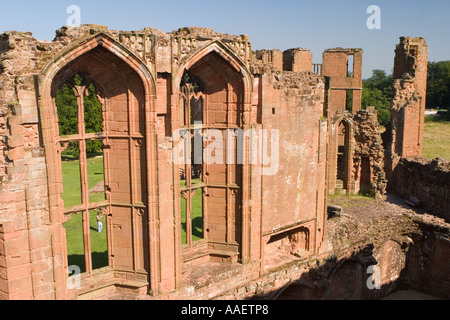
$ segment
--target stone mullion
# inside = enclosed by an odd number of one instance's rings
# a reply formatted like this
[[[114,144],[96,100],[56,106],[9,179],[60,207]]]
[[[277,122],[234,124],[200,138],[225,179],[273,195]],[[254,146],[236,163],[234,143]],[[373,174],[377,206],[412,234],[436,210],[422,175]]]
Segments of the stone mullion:
[[[241,205],[241,239],[241,250],[242,262],[246,264],[250,256],[250,246],[252,227],[251,222],[250,224],[251,208],[250,190],[251,180],[250,176],[251,170],[250,161],[244,160],[244,164],[242,166],[242,171],[240,187],[240,199],[236,199]],[[241,118],[242,120],[240,126],[245,132],[251,129],[251,99],[252,93],[251,88],[246,88],[238,104],[240,103],[242,107],[241,109],[243,113]],[[239,110],[238,105],[236,110]],[[247,155],[243,158],[246,159]]]
[[[87,274],[92,272],[92,262],[90,246],[90,242],[89,207],[88,179],[87,174],[87,159],[86,150],[85,129],[84,122],[85,124],[84,113],[84,90],[87,89],[83,86],[77,86],[78,120],[78,128],[81,139],[79,143],[79,155],[80,169],[81,189],[81,193],[83,209],[82,217],[83,223],[83,229],[84,249],[86,270]]]
[[[185,192],[187,193],[186,204],[186,241],[188,246],[192,246],[192,220],[191,216],[192,210],[192,191],[190,188]]]
[[[193,198],[192,191],[192,148],[191,150],[192,142],[192,132],[193,132],[190,128],[188,131],[188,147],[185,151],[185,155],[189,155],[189,161],[186,161],[185,165],[186,185],[187,190],[186,209],[186,235],[187,239],[186,239],[188,246],[192,246],[192,220],[191,216],[192,212],[192,196]],[[188,119],[190,119],[190,114],[190,110],[188,116],[189,115]],[[190,127],[190,120],[189,121],[189,129]]]
[[[225,210],[226,216],[226,237],[227,243],[231,243],[231,219],[230,215],[231,201],[230,193],[231,175],[232,174],[231,170],[230,165],[227,160],[227,155],[229,147],[228,139],[226,137],[225,142],[225,160],[226,182],[226,206]],[[227,108],[227,129],[225,129],[225,135],[228,129],[231,124],[231,114],[230,105],[232,88],[229,82],[227,80],[227,104],[226,102]]]
[[[130,98],[132,94],[128,88],[127,97],[127,110],[128,118],[127,122],[128,130],[128,153],[129,159],[130,181],[130,199],[132,207],[131,210],[131,222],[133,250],[133,270],[137,271],[138,260],[138,255],[137,251],[138,245],[136,235],[137,225],[136,210],[135,206],[136,200],[135,175],[134,164],[135,154],[134,145],[135,141],[132,137],[134,130],[133,122],[131,121],[132,117],[132,103]]]
[[[206,187],[203,189],[204,191],[202,195],[203,201],[202,210],[203,208],[203,230],[204,228],[203,236],[205,240],[208,240],[210,234],[206,231],[208,228],[208,186],[207,176],[206,174],[208,169],[207,164],[204,157],[203,152],[205,149],[205,143],[203,137],[205,137],[206,131],[205,127],[207,126],[208,122],[208,114],[207,110],[208,102],[208,96],[205,92],[204,96],[203,107],[202,113],[203,111],[202,136],[202,179],[203,183]]]
[[[187,187],[186,196],[186,242],[188,246],[192,246],[192,221],[191,217],[192,209],[192,148],[192,134],[193,132],[191,122],[191,86],[187,84],[188,94],[185,106],[185,125],[188,129],[187,131],[185,147],[184,154],[185,167],[186,189]]]
[[[175,276],[176,280],[176,288],[180,287],[182,282],[181,277],[182,268],[181,249],[181,204],[180,206],[181,198],[180,175],[180,169],[183,167],[177,164],[172,161],[172,170],[173,168],[172,180],[174,188],[173,197],[174,207],[173,205],[175,226],[174,229],[175,231],[174,248]],[[170,109],[172,117],[171,118],[171,126],[172,130],[180,128],[180,113],[179,109],[181,108],[180,103],[181,99],[180,98],[181,93],[176,94],[176,92],[171,95],[170,99],[171,109]],[[172,153],[174,149],[175,143],[176,142],[172,142]],[[183,106],[184,109],[184,103]]]
[[[104,125],[103,130],[105,134],[105,137],[103,145],[104,169],[104,177],[105,193],[107,202],[109,203],[108,208],[108,215],[106,216],[107,232],[107,246],[109,255],[108,256],[109,265],[112,266],[112,261],[111,257],[114,255],[112,239],[112,233],[107,231],[112,230],[111,205],[111,194],[108,190],[110,185],[110,176],[111,178],[110,169],[110,152],[111,142],[109,137],[109,133],[108,120],[107,116],[109,108],[109,100],[105,98],[98,98],[102,105],[102,115]]]
[[[326,175],[327,167],[326,169],[327,146],[326,142],[328,129],[327,126],[327,121],[321,120],[319,124],[319,136],[317,150],[318,150],[317,161],[318,168],[317,181],[318,188],[316,194],[316,208],[315,233],[315,241],[314,250],[316,255],[317,251],[315,249],[317,246],[317,244],[321,244],[323,240],[323,236],[326,232],[326,223],[323,217],[323,212],[326,207],[327,199],[327,185],[326,181],[327,179]],[[311,235],[309,239],[313,239]],[[320,199],[322,199],[322,204]],[[309,248],[311,249],[311,245]]]

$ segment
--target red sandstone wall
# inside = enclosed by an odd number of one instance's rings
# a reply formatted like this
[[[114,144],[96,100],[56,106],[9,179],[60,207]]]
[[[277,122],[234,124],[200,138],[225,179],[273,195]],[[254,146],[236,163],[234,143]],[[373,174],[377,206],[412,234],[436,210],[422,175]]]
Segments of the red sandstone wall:
[[[315,218],[320,215],[323,208],[324,196],[322,187],[324,183],[324,172],[326,136],[322,130],[321,119],[323,108],[323,84],[317,81],[315,87],[303,87],[297,88],[286,86],[288,74],[281,74],[278,82],[269,77],[263,77],[263,107],[262,120],[264,129],[279,129],[279,153],[280,165],[277,175],[262,177],[262,223],[263,233],[269,233],[279,228]],[[307,78],[307,73],[302,76]]]
[[[362,49],[347,49],[337,48],[335,49],[328,49],[323,54],[322,75],[325,76],[330,77],[330,89],[329,100],[327,110],[329,116],[333,116],[337,112],[346,110],[346,104],[347,90],[353,90],[353,108],[352,112],[355,113],[361,109],[362,85],[362,76],[363,54]],[[349,55],[353,56],[353,68],[351,77],[347,77],[347,63]]]
[[[44,67],[73,44],[77,55],[94,32],[106,32],[104,27],[91,26],[78,29],[58,29],[56,41],[51,43],[41,43],[28,34],[3,35],[0,41],[0,55],[7,51],[7,58],[3,55],[0,76],[0,131],[4,139],[0,143],[0,298],[13,299],[65,299],[66,255],[60,194],[62,187],[58,178],[60,167],[57,151],[57,126],[49,94],[42,100],[42,92],[36,93],[35,88],[42,84],[33,74],[41,74]],[[106,121],[109,133],[133,136],[111,141],[110,150],[112,157],[109,164],[110,194],[112,200],[146,206],[149,210],[117,206],[113,208],[111,217],[112,265],[120,279],[147,280],[147,272],[153,272],[149,277],[153,288],[169,291],[176,287],[181,268],[177,235],[178,228],[174,211],[174,190],[170,143],[166,138],[170,135],[173,125],[177,96],[173,96],[170,89],[171,78],[167,73],[156,79],[158,99],[153,107],[157,114],[147,114],[149,119],[158,119],[155,127],[150,127],[146,121],[143,89],[140,80],[125,62],[113,57],[106,48],[95,47],[98,41],[92,41],[90,57],[67,66],[61,64],[61,73],[49,80],[57,82],[84,68],[96,77],[97,82],[107,84],[110,101],[108,117]],[[251,259],[256,263],[261,255],[261,223],[265,232],[310,220],[311,250],[322,240],[325,208],[325,171],[327,132],[326,122],[321,119],[323,112],[323,83],[316,75],[284,73],[285,79],[275,79],[272,74],[255,81],[254,109],[243,103],[245,124],[248,128],[257,122],[262,128],[280,130],[279,172],[272,176],[263,176],[264,171],[256,165],[244,177],[243,193],[251,186],[250,203],[243,203],[247,215],[243,243]],[[144,29],[141,34],[112,32],[105,36],[113,38],[128,48],[149,65],[152,70],[171,71],[202,45],[202,42],[180,37],[174,40],[173,48],[168,48],[171,37]],[[249,62],[250,46],[243,37],[235,37],[228,45],[242,61]],[[210,101],[220,104],[229,99],[232,112],[237,107],[237,95],[218,93]],[[173,53],[174,60],[154,56],[149,50],[158,41],[158,52]],[[128,88],[111,75],[111,67],[127,79]],[[228,79],[240,74],[229,66],[225,73]],[[220,111],[210,116],[220,122],[225,122]],[[274,55],[274,64],[280,67],[280,55]],[[155,175],[155,179],[148,179],[148,171]],[[255,267],[248,272],[257,273],[259,265]],[[153,96],[146,96],[145,101],[150,100],[153,104]],[[85,283],[95,284],[94,277]],[[241,226],[236,221],[235,233]],[[91,59],[94,55],[99,59],[95,62]],[[234,113],[232,119],[239,118]]]
[[[396,156],[405,157],[413,157],[422,155],[425,118],[426,95],[427,81],[428,55],[428,47],[424,38],[416,38],[402,37],[396,48],[395,54],[394,71],[394,97],[391,106],[391,123],[393,132],[392,137],[393,141],[388,150],[392,159]],[[389,171],[394,170],[394,168],[387,170]]]
[[[39,135],[39,122],[34,79],[32,74],[23,70],[33,70],[34,64],[33,57],[35,53],[29,48],[36,48],[36,42],[29,33],[19,33],[11,32],[1,36],[2,58],[0,78],[1,87],[0,94],[0,129],[4,143],[1,147],[0,154],[0,232],[2,239],[0,246],[0,298],[13,299],[55,299],[54,276],[54,265],[59,262],[52,259],[52,230],[49,225],[47,171],[44,154]]]
[[[426,223],[422,223],[423,236],[416,236],[407,256],[407,267],[408,283],[412,288],[431,295],[444,299],[450,299],[450,242],[448,236],[448,227],[434,225]]]
[[[430,213],[450,221],[450,163],[444,161],[419,159],[417,158],[401,159],[399,163],[396,167],[392,181],[393,191],[398,194],[406,198],[413,196],[420,200],[422,208],[426,210]]]
[[[312,71],[312,52],[306,49],[300,48],[295,49],[291,49],[287,50],[283,53],[283,70],[286,71],[301,72],[305,72]]]

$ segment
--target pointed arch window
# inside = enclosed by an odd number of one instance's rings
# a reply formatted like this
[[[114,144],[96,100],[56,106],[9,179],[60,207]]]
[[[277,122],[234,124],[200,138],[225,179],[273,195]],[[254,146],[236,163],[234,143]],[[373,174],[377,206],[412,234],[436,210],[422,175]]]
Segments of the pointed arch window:
[[[78,267],[81,272],[91,273],[93,270],[108,266],[107,219],[110,208],[105,189],[105,175],[104,164],[108,155],[104,153],[103,141],[106,136],[104,132],[104,99],[96,84],[86,74],[76,74],[65,82],[55,94],[55,104],[58,117],[62,180],[63,180],[61,197],[64,203],[64,225],[66,232],[66,238],[68,261],[68,265]]]
[[[203,161],[203,151],[204,109],[206,95],[202,83],[191,74],[186,72],[181,83],[180,94],[180,121],[180,125],[183,135],[188,138],[190,142],[185,155],[185,164],[180,173],[181,185],[180,209],[181,213],[182,233],[182,244],[191,245],[195,242],[204,239],[204,232],[203,228],[204,224],[205,192]]]

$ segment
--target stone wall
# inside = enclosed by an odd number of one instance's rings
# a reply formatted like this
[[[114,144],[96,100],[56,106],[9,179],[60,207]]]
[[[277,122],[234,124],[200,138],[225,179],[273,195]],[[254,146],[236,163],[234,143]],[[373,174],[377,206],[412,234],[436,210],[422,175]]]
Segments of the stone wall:
[[[429,160],[418,158],[405,158],[400,160],[394,172],[392,183],[393,191],[407,200],[414,196],[418,201],[417,206],[432,214],[450,221],[450,163],[439,159]],[[409,202],[414,204],[415,200]]]
[[[305,72],[312,71],[312,53],[310,50],[303,48],[294,48],[296,49],[291,49],[284,51],[283,56],[284,66],[284,70],[286,71],[301,72]]]
[[[266,299],[289,300],[380,300],[399,290],[412,289],[442,299],[448,299],[450,280],[448,258],[450,250],[450,225],[441,220],[429,215],[420,215],[396,205],[376,201],[373,205],[362,204],[346,209],[345,214],[328,221],[328,253],[308,259],[292,261],[276,269],[271,270],[256,280],[242,284],[236,283],[236,288],[215,298],[217,299]]]
[[[36,101],[35,80],[31,71],[38,62],[32,57],[43,49],[32,37],[30,33],[9,32],[0,36],[0,41],[4,50],[1,58],[2,70],[0,77],[2,88],[0,92],[1,126],[3,144],[0,153],[0,190],[0,223],[2,227],[0,231],[3,241],[3,266],[6,270],[0,278],[6,279],[2,289],[7,299],[55,299],[56,289],[53,284],[55,276],[54,267],[58,262],[53,256],[51,247],[53,234],[50,224],[51,219],[48,208],[48,194],[47,171],[44,150],[39,130],[40,120]]]
[[[357,126],[355,132],[355,139],[356,145],[354,155],[354,169],[355,180],[359,186],[355,191],[357,190],[375,197],[382,197],[386,194],[387,182],[386,175],[384,169],[384,150],[380,133],[380,127],[377,116],[377,112],[371,106],[365,110],[359,111],[353,118]]]
[[[450,235],[448,225],[441,222],[434,218],[427,217],[420,219],[416,219],[422,230],[422,234],[413,237],[414,243],[408,253],[405,273],[407,274],[407,282],[410,287],[414,289],[442,299],[450,300]]]
[[[400,43],[396,46],[394,66],[393,98],[390,109],[391,117],[391,121],[385,133],[384,141],[386,152],[386,171],[389,181],[394,181],[393,173],[398,162],[401,158],[421,156],[423,149],[423,140],[425,121],[426,91],[427,85],[428,53],[428,47],[424,38],[420,38],[400,37]]]
[[[355,113],[361,109],[362,85],[363,49],[357,49],[335,48],[326,50],[323,54],[322,75],[330,78],[330,84],[326,112],[326,116],[333,117],[336,112],[342,112],[346,110],[347,104],[351,106],[350,112]]]
[[[60,28],[53,42],[39,41],[26,32],[6,32],[0,38],[0,299],[70,299],[95,296],[113,288],[161,298],[213,298],[238,288],[232,295],[238,298],[253,296],[279,289],[311,269],[313,261],[322,263],[329,244],[326,240],[327,161],[332,162],[329,152],[331,126],[339,122],[343,112],[352,124],[349,170],[356,180],[364,172],[373,193],[382,193],[384,186],[381,151],[375,112],[359,111],[362,56],[361,49],[331,49],[324,56],[324,74],[331,78],[332,99],[326,102],[326,79],[311,71],[311,52],[305,49],[252,51],[248,37],[216,33],[212,29],[192,27],[166,33],[150,28],[137,31],[115,31],[99,25],[86,25],[78,28]],[[186,71],[205,87],[205,125],[220,130],[267,130],[269,141],[260,153],[267,152],[272,163],[250,163],[250,149],[244,148],[244,164],[209,164],[205,167],[203,180],[205,211],[204,242],[181,244],[180,165],[172,163],[175,141],[171,141],[171,134],[177,129],[189,127],[181,90]],[[105,186],[108,234],[108,267],[93,271],[89,243],[89,211],[101,206],[90,202],[84,191],[83,208],[66,208],[61,196],[64,189],[61,160],[61,145],[74,140],[81,145],[88,139],[102,141],[105,151]],[[98,85],[103,112],[103,133],[60,137],[54,93],[71,77],[81,72]],[[68,256],[64,223],[81,211],[84,216],[83,230],[86,271],[82,276],[81,288],[68,288]],[[268,262],[280,246],[293,249],[284,251],[296,262],[280,269]],[[353,265],[351,261],[342,270],[349,277],[363,273],[365,265]],[[402,251],[389,238],[373,253]],[[353,91],[353,113],[346,112],[342,92]],[[354,252],[367,248],[367,244],[354,250],[345,248],[339,261],[350,261]],[[348,55],[354,56],[354,68],[351,75],[346,72]],[[364,171],[357,160],[369,158],[369,169]],[[197,270],[205,270],[211,277],[206,281]],[[276,132],[279,139],[269,140]],[[395,262],[385,258],[389,266]],[[248,284],[257,279],[256,285]]]
[[[383,197],[386,192],[387,181],[384,166],[385,157],[377,114],[373,107],[368,107],[367,110],[360,110],[354,114],[347,112],[338,112],[331,118],[330,139],[328,151],[328,178],[327,185],[329,194],[333,194],[336,192],[345,192],[351,194],[361,193],[376,197]],[[344,171],[343,186],[338,185],[339,171]],[[343,162],[339,165],[338,153],[344,153],[345,159],[339,159]]]
[[[72,299],[114,286],[130,288],[153,295],[164,294],[182,288],[194,253],[199,262],[221,261],[225,264],[238,261],[252,277],[261,270],[260,261],[264,259],[264,242],[287,228],[307,228],[309,256],[317,252],[323,241],[325,209],[325,175],[327,124],[322,118],[324,105],[324,79],[311,71],[311,52],[297,49],[285,59],[292,71],[283,71],[283,53],[276,51],[252,52],[248,37],[216,33],[212,29],[191,27],[167,33],[151,28],[135,31],[115,31],[99,25],[85,25],[78,28],[57,29],[54,41],[38,41],[31,33],[9,32],[0,35],[0,226],[0,293],[2,299]],[[205,220],[205,241],[200,247],[208,252],[181,245],[180,180],[178,167],[172,161],[173,146],[172,133],[183,126],[180,114],[184,107],[180,103],[182,78],[187,71],[202,81],[207,90],[206,125],[218,129],[269,130],[278,128],[280,141],[270,142],[267,149],[275,162],[270,164],[249,164],[249,149],[244,149],[244,165],[210,165],[205,173],[205,196],[210,203]],[[63,145],[74,141],[80,145],[80,168],[85,157],[84,144],[86,139],[101,141],[103,145],[108,237],[108,269],[93,270],[90,251],[88,219],[91,208],[86,191],[87,182],[81,173],[82,206],[67,208],[61,196],[64,190],[61,157]],[[84,123],[79,121],[78,135],[60,136],[54,93],[75,75],[80,73],[95,84],[103,110],[103,133],[82,135]],[[64,224],[80,211],[83,216],[85,272],[79,291],[67,288],[68,256]],[[280,142],[280,150],[269,150]],[[83,101],[78,90],[77,101]]]
[[[279,130],[279,167],[276,174],[263,176],[262,186],[263,210],[263,233],[268,233],[286,226],[316,218],[319,211],[323,210],[323,206],[320,202],[323,197],[323,191],[321,187],[324,183],[323,178],[324,173],[326,136],[326,122],[321,120],[321,113],[323,109],[323,81],[311,72],[303,73],[282,72],[263,78],[263,90],[266,94],[263,98],[263,112],[262,117],[264,128]],[[280,193],[276,190],[285,190]]]

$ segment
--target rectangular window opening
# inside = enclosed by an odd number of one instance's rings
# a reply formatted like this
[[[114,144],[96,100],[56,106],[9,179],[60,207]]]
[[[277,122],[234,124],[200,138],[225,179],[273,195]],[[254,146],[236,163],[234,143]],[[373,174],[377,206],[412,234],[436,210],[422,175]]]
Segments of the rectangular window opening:
[[[103,133],[103,124],[102,105],[97,96],[97,91],[94,85],[90,84],[86,89],[84,100],[84,109],[85,133]]]
[[[187,244],[187,201],[183,196],[183,194],[181,194],[180,197],[180,204],[181,224],[181,243],[183,244]]]
[[[347,77],[353,77],[354,75],[354,55],[348,55],[347,68]]]
[[[203,188],[195,190],[195,194],[192,198],[192,209],[191,213],[192,229],[192,242],[195,242],[204,239],[203,224]]]
[[[192,185],[196,184],[203,183],[203,139],[201,130],[194,130],[194,137],[192,138],[191,149],[191,164],[190,168],[191,172],[191,183]]]
[[[106,267],[109,265],[108,260],[107,229],[107,208],[103,207],[94,210],[90,210],[89,214],[90,236],[91,253],[92,265],[92,269],[94,270]]]
[[[346,95],[346,110],[350,112],[353,112],[353,90],[347,90]]]
[[[66,239],[67,249],[68,265],[70,270],[74,270],[78,267],[81,273],[86,272],[83,229],[83,220],[82,213],[74,213],[71,217],[67,222],[63,224],[66,232]]]
[[[61,196],[64,202],[65,209],[82,204],[81,189],[80,155],[79,144],[78,142],[71,142],[69,143],[61,143],[61,162],[62,172],[63,188],[63,192]]]
[[[104,158],[103,145],[101,141],[94,140],[94,141],[86,141],[87,171],[88,185],[89,199],[89,203],[97,203],[106,200],[105,185]]]
[[[55,98],[55,102],[57,109],[58,120],[59,130],[59,135],[62,136],[75,135],[79,133],[78,126],[78,107],[77,98],[72,87],[65,83],[56,93]]]

